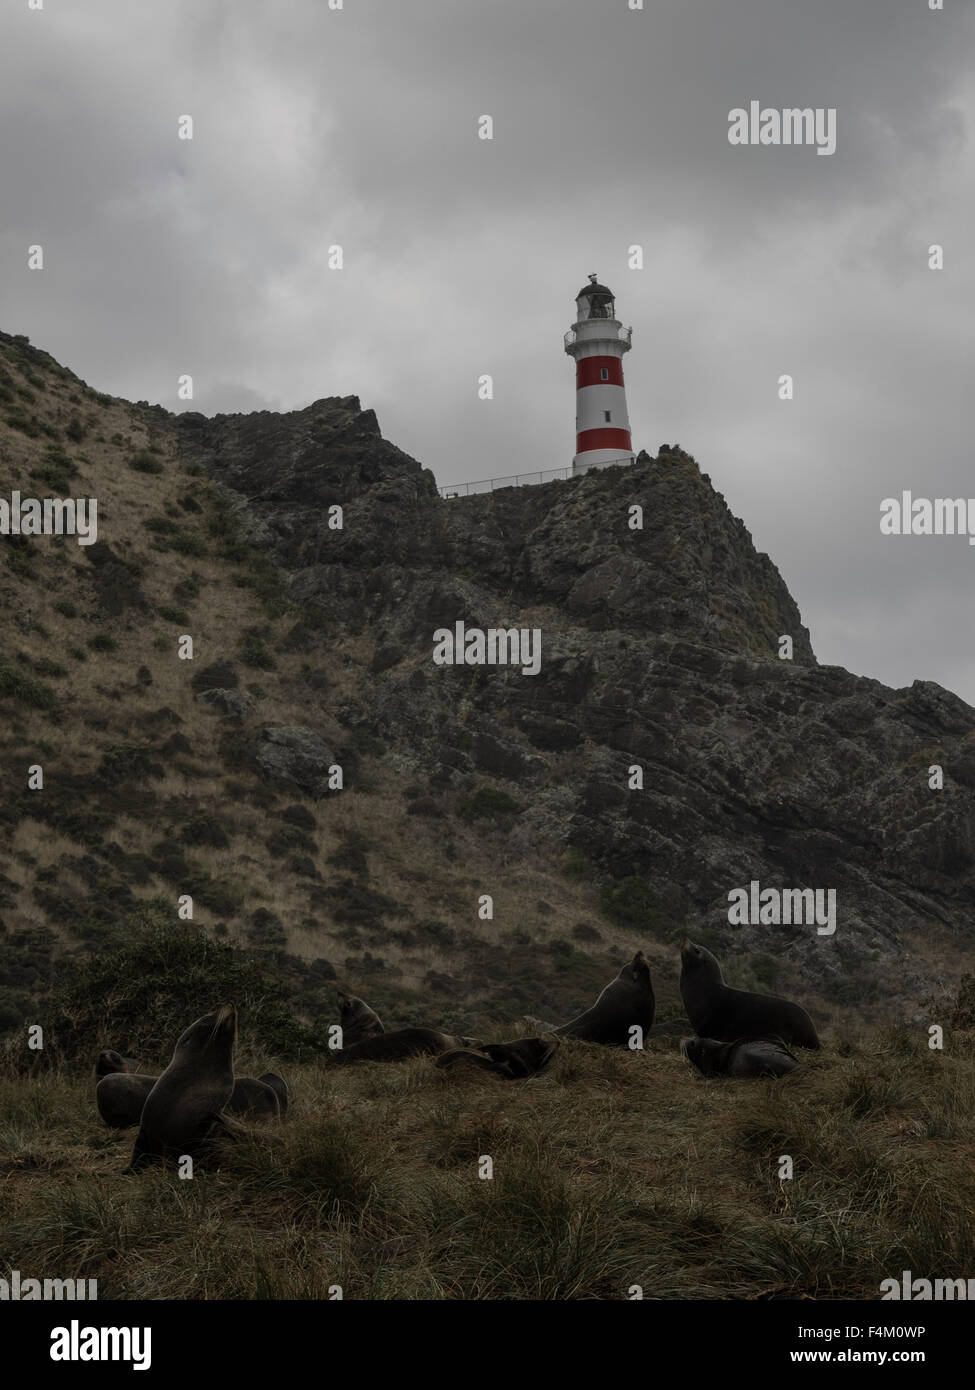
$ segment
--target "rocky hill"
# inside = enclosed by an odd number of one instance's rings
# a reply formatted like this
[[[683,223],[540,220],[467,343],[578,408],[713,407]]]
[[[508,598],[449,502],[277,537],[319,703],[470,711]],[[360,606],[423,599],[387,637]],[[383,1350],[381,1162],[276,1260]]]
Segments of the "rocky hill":
[[[608,964],[643,944],[654,961],[661,1015],[676,1010],[676,941],[687,930],[724,956],[732,983],[801,992],[821,1020],[917,1016],[926,996],[944,997],[975,954],[975,710],[931,682],[898,691],[817,662],[797,607],[776,570],[686,452],[665,446],[627,470],[443,501],[430,472],[382,438],[374,415],[353,398],[319,400],[301,412],[205,417],[100,396],[25,340],[0,334],[0,495],[98,497],[98,543],[82,547],[71,537],[0,537],[2,818],[0,822],[0,1024],[17,1022],[72,957],[193,896],[195,923],[278,964],[307,1014],[331,1008],[335,977],[377,1000],[390,1018],[476,1028],[530,1014],[567,1017],[606,981]],[[836,927],[728,925],[728,892],[757,880],[762,887],[836,890]],[[433,632],[455,625],[539,630],[541,669],[433,664]],[[43,767],[43,789],[28,788],[28,768]],[[944,768],[943,790],[928,786],[933,764]]]

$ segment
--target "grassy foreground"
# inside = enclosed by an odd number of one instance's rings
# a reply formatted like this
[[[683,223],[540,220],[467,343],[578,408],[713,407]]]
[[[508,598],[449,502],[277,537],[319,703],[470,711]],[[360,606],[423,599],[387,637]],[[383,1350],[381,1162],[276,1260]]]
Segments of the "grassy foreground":
[[[134,1133],[105,1130],[93,1105],[94,1078],[60,1072],[0,1080],[0,1223],[4,1263],[27,1277],[97,1277],[99,1298],[226,1299],[319,1299],[336,1285],[351,1299],[627,1299],[636,1284],[649,1299],[798,1298],[878,1299],[880,1280],[910,1268],[917,1277],[965,1277],[975,1271],[975,1035],[955,1033],[942,1053],[929,1051],[924,1034],[889,1033],[827,1047],[801,1074],[778,1081],[707,1081],[694,1075],[670,1041],[656,1040],[644,1055],[567,1042],[547,1073],[525,1083],[503,1083],[482,1073],[437,1071],[429,1059],[337,1069],[316,1062],[285,1069],[294,1100],[287,1120],[221,1151],[219,1166],[188,1181],[163,1172],[123,1177]],[[779,1180],[779,1158],[794,1159],[794,1178]],[[482,1154],[493,1159],[493,1179],[477,1176]]]

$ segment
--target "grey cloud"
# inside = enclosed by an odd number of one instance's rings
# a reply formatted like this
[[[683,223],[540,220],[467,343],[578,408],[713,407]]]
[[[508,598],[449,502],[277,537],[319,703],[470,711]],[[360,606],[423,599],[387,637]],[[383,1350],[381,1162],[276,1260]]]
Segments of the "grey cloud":
[[[966,253],[973,218],[971,45],[975,14],[956,5],[934,15],[917,0],[823,0],[800,6],[769,0],[648,0],[644,13],[576,0],[348,0],[340,13],[312,0],[277,7],[251,0],[136,6],[89,0],[84,5],[11,16],[0,62],[0,118],[9,136],[0,154],[2,327],[28,334],[100,389],[177,408],[176,378],[191,371],[199,409],[294,408],[322,395],[356,394],[377,412],[385,434],[449,482],[565,465],[573,455],[573,376],[560,344],[579,284],[592,269],[614,288],[635,343],[625,363],[634,442],[650,449],[677,440],[693,452],[792,586],[821,658],[894,683],[932,677],[975,701],[975,659],[967,637],[975,550],[960,541],[880,538],[878,500],[903,486],[929,496],[972,491],[968,396],[973,278]],[[754,98],[767,105],[836,106],[839,149],[828,159],[806,149],[735,149],[727,143],[727,111]],[[43,242],[48,266],[40,277],[25,270],[27,244]],[[796,401],[778,402],[774,383],[783,371],[796,375]],[[475,118],[486,111],[497,122],[494,142],[475,140]],[[646,270],[628,271],[625,251],[634,241],[646,246]],[[947,270],[926,270],[926,246],[945,243]],[[194,115],[195,141],[176,141],[176,116]],[[494,375],[495,401],[477,401],[476,378]],[[345,270],[326,269],[329,244],[344,245]]]

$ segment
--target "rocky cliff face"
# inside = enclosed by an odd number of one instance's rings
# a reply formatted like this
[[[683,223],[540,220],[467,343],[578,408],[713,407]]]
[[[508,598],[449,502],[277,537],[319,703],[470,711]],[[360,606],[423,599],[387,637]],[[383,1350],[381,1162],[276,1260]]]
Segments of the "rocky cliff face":
[[[678,448],[585,478],[442,501],[428,470],[381,438],[374,414],[353,398],[323,400],[290,415],[152,417],[176,436],[180,455],[226,486],[252,543],[287,572],[289,590],[327,633],[359,632],[371,642],[371,662],[339,714],[347,729],[379,736],[396,764],[436,789],[494,779],[522,806],[507,836],[505,858],[569,852],[576,872],[607,875],[619,908],[666,938],[686,927],[725,951],[746,950],[789,959],[828,997],[847,1002],[884,997],[914,1001],[975,948],[975,710],[931,682],[898,691],[817,663],[798,609],[777,572],[690,457]],[[501,666],[435,666],[433,632],[461,621],[469,627],[539,628],[543,655],[538,676]],[[813,926],[728,925],[728,893],[755,880],[765,887],[836,890],[836,933],[820,936]],[[929,767],[944,767],[944,790],[929,787]],[[330,528],[327,508],[343,507],[343,529]],[[778,655],[783,634],[794,642],[791,661]],[[642,507],[643,529],[631,527],[632,507]],[[642,790],[632,786],[634,767],[642,770]]]

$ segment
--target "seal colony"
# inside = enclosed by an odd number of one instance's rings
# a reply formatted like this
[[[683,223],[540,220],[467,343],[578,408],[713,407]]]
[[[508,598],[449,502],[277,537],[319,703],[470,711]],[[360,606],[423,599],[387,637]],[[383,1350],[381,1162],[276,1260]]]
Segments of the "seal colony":
[[[96,1105],[104,1123],[113,1128],[139,1127],[127,1172],[137,1172],[148,1165],[203,1153],[214,1137],[241,1132],[238,1118],[279,1119],[288,1111],[288,1088],[283,1078],[271,1071],[259,1077],[235,1077],[232,1057],[237,1036],[237,1008],[228,1002],[190,1025],[178,1038],[170,1065],[157,1077],[138,1071],[139,1062],[112,1049],[104,1049],[96,1060]],[[377,1012],[361,998],[343,989],[337,990],[342,1046],[327,1054],[332,1065],[400,1061],[429,1055],[443,1072],[480,1071],[506,1081],[526,1080],[542,1073],[557,1055],[561,1038],[640,1051],[648,1038],[686,1033],[687,1019],[674,1019],[654,1027],[655,1001],[648,960],[639,950],[582,1014],[540,1036],[491,1043],[420,1025],[387,1031]],[[704,1077],[756,1078],[784,1076],[802,1068],[787,1044],[818,1049],[819,1039],[807,1012],[789,999],[728,988],[724,983],[719,963],[709,950],[686,939],[681,943],[680,991],[695,1038],[683,1038],[681,1053]]]
[[[113,1128],[124,1128],[139,1124],[146,1099],[159,1078],[154,1075],[119,1069],[101,1076],[96,1087],[96,1105],[105,1124]],[[280,1118],[286,1114],[288,1106],[288,1090],[284,1079],[274,1072],[267,1072],[259,1078],[236,1077],[230,1099],[224,1108],[225,1114],[253,1118]]]

